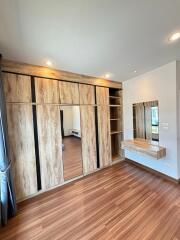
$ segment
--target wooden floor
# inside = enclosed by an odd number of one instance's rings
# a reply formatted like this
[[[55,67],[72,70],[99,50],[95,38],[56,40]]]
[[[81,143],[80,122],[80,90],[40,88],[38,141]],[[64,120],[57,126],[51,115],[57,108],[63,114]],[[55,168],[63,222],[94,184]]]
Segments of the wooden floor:
[[[132,240],[176,240],[180,239],[180,185],[162,179],[143,170],[139,169],[135,166],[124,162],[103,170],[63,187],[51,191],[21,204],[19,208],[19,212],[17,216],[9,221],[8,226],[0,230],[0,239],[7,240],[58,240],[87,240],[91,239],[112,240],[116,239],[123,240],[129,239]]]
[[[71,136],[69,137],[65,137],[63,140],[64,147],[63,156],[64,174],[64,179],[67,180],[71,179],[78,176],[82,175],[83,171],[82,160],[81,141],[81,139],[76,137]]]

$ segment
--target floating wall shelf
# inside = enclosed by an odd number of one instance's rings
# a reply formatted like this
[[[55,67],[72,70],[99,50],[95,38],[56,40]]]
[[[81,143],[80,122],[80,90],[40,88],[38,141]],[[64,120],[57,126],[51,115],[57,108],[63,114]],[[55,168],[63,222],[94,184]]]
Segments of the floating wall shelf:
[[[121,142],[121,145],[122,149],[132,151],[138,153],[136,154],[146,155],[153,158],[157,159],[157,160],[162,158],[166,156],[166,148],[159,146],[157,142],[145,140],[146,139],[134,139],[132,140],[126,140]]]

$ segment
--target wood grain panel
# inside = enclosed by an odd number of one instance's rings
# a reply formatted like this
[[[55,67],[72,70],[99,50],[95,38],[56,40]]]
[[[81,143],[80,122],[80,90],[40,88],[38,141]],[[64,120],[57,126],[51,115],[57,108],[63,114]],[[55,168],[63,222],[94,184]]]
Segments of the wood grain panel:
[[[36,98],[36,102],[39,103],[58,103],[60,102],[59,97],[59,88],[58,83],[60,83],[56,80],[52,80],[43,78],[35,78],[35,84]]]
[[[48,105],[37,105],[37,115],[38,133],[39,145],[40,161],[41,173],[42,189],[45,190],[60,184],[63,182],[63,175],[62,152],[62,146],[61,131],[60,114],[60,110],[58,106]]]
[[[62,81],[59,81],[60,100],[60,103],[63,104],[79,104],[79,90],[78,83],[74,83]]]
[[[98,78],[90,76],[78,74],[60,70],[57,70],[45,67],[27,64],[8,60],[3,59],[2,62],[2,70],[4,71],[29,75],[39,77],[54,79],[69,81],[80,83],[84,83],[92,85],[103,86],[115,88],[122,88],[122,83],[104,79],[102,78]]]
[[[145,113],[144,121],[145,119],[145,124],[144,128],[145,132],[146,136],[145,134],[146,139],[151,140],[152,140],[152,113],[151,106],[151,102],[147,102],[145,105],[144,112],[145,110],[144,115]]]
[[[94,86],[82,84],[79,84],[80,101],[80,104],[87,104],[91,105],[95,104],[95,91]]]
[[[8,130],[9,144],[10,154],[10,158],[12,162],[12,169],[14,177],[15,184],[15,188],[17,200],[20,200],[29,196],[37,192],[37,186],[36,163],[35,155],[34,136],[33,125],[32,110],[32,106],[28,104],[17,105],[15,104],[7,104],[7,114]]]
[[[97,163],[96,144],[96,140],[95,121],[95,111],[94,107],[90,106],[80,106],[81,116],[81,124],[82,144],[82,148],[83,164],[83,168],[84,174],[87,174],[95,171],[97,167]]]
[[[111,152],[111,146],[110,127],[110,121],[109,106],[98,106],[98,128],[99,144],[99,148],[100,166],[101,168],[106,166],[110,165],[112,161]]]
[[[145,138],[145,121],[144,116],[145,118],[144,113],[144,104],[142,103],[136,103],[138,104],[134,104],[133,106],[135,110],[134,109],[135,117],[135,123],[136,127],[135,132],[135,137],[138,138]]]
[[[3,77],[4,89],[5,94],[6,102],[22,102],[26,103],[31,102],[31,80],[30,76],[25,76],[16,74],[8,73],[3,73]]]
[[[101,87],[96,87],[96,101],[97,105],[109,105],[109,88]]]
[[[9,220],[8,225],[0,230],[0,239],[5,240],[76,240],[157,240],[180,240],[180,194],[179,185],[175,184],[126,162],[122,162],[111,167],[98,172],[86,178],[79,180],[75,183],[68,184],[68,186],[61,187],[19,204],[19,211],[16,217]]]

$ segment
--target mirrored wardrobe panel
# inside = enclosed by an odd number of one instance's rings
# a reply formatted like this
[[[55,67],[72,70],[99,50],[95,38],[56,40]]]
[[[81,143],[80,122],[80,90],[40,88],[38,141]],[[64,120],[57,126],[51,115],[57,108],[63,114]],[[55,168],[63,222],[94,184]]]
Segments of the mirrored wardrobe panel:
[[[62,143],[62,147],[64,171],[64,181],[69,180],[78,176],[80,176],[83,174],[82,153],[81,135],[80,114],[80,110],[79,106],[61,106],[60,111],[61,117],[61,121]]]

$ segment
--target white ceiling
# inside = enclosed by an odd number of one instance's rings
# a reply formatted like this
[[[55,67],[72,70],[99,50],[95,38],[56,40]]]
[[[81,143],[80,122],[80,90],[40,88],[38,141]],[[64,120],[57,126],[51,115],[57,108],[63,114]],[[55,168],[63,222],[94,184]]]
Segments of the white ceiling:
[[[53,61],[53,67],[59,69],[95,76],[101,76],[108,72],[112,73],[111,79],[122,81],[141,74],[154,68],[180,58],[180,41],[172,44],[168,43],[168,38],[173,32],[180,31],[180,0],[0,0],[0,51],[4,57],[10,59],[38,65],[44,65],[47,58]],[[137,69],[137,73],[133,72]]]

